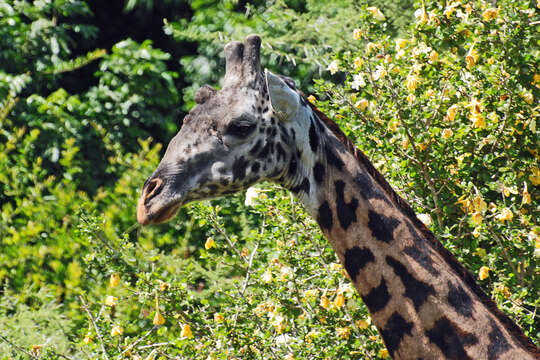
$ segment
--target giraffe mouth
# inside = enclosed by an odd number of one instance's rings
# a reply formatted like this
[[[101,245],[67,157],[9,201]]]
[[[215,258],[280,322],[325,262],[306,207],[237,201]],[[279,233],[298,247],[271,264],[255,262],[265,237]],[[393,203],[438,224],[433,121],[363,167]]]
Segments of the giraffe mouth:
[[[153,212],[149,212],[143,201],[139,201],[137,212],[137,221],[142,225],[158,224],[163,223],[169,220],[175,216],[178,212],[181,206],[180,202],[169,204]]]

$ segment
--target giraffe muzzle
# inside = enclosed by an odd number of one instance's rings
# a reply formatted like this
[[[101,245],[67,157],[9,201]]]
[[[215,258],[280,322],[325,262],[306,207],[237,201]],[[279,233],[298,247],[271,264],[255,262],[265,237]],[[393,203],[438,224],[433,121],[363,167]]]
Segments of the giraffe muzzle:
[[[151,200],[156,198],[161,192],[164,186],[163,180],[159,178],[154,178],[148,182],[144,188],[141,196],[139,199],[137,209],[137,221],[142,225],[156,224],[164,222],[173,217],[177,212],[180,206],[180,203],[167,204],[164,206],[159,202],[152,204]]]

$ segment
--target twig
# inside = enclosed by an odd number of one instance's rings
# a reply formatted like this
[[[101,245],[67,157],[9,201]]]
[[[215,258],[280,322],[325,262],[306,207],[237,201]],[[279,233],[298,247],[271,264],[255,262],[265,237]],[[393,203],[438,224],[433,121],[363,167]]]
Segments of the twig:
[[[5,342],[9,345],[13,347],[19,351],[22,352],[31,358],[37,358],[37,356],[31,353],[19,346],[14,343],[7,338],[2,335],[0,335],[0,340],[4,341]]]
[[[103,338],[95,321],[94,318],[88,308],[88,306],[84,300],[85,299],[81,296],[78,297],[83,305],[83,309],[85,310],[89,317],[91,321],[96,332],[96,334],[100,342],[100,344],[103,354],[106,359],[110,359],[104,345]]]
[[[235,245],[227,234],[226,232],[221,226],[217,220],[217,215],[214,208],[212,208],[212,213],[210,217],[215,229],[219,231],[218,232],[224,236],[228,243],[230,248],[237,254],[237,256],[247,262],[248,260],[245,259],[234,245]]]
[[[501,240],[497,234],[489,227],[487,227],[488,230],[493,237],[497,243],[497,244],[501,249],[502,254],[506,261],[509,265],[516,276],[518,280],[521,287],[524,287],[522,275],[521,273],[517,271],[517,269],[511,260],[503,245]]]
[[[143,341],[150,336],[153,331],[159,326],[155,325],[146,333],[146,334],[138,339],[134,342],[128,346],[126,348],[122,353],[122,355],[130,351],[137,345],[141,342]]]

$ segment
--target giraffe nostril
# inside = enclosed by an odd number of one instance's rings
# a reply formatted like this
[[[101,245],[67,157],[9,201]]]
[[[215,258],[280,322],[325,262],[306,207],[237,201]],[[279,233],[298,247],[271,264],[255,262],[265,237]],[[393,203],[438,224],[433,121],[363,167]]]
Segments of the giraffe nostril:
[[[144,197],[145,201],[146,202],[157,195],[158,195],[162,188],[163,181],[159,178],[154,178],[148,183],[144,192],[145,193]]]

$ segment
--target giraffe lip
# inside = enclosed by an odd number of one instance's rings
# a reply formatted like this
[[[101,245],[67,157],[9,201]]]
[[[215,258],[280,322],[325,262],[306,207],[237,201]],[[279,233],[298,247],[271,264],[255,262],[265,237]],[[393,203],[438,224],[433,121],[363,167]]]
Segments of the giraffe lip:
[[[170,203],[157,209],[157,211],[149,212],[147,207],[141,199],[139,202],[137,209],[137,221],[142,225],[158,224],[163,223],[169,220],[175,216],[181,206],[181,202],[176,202]]]

